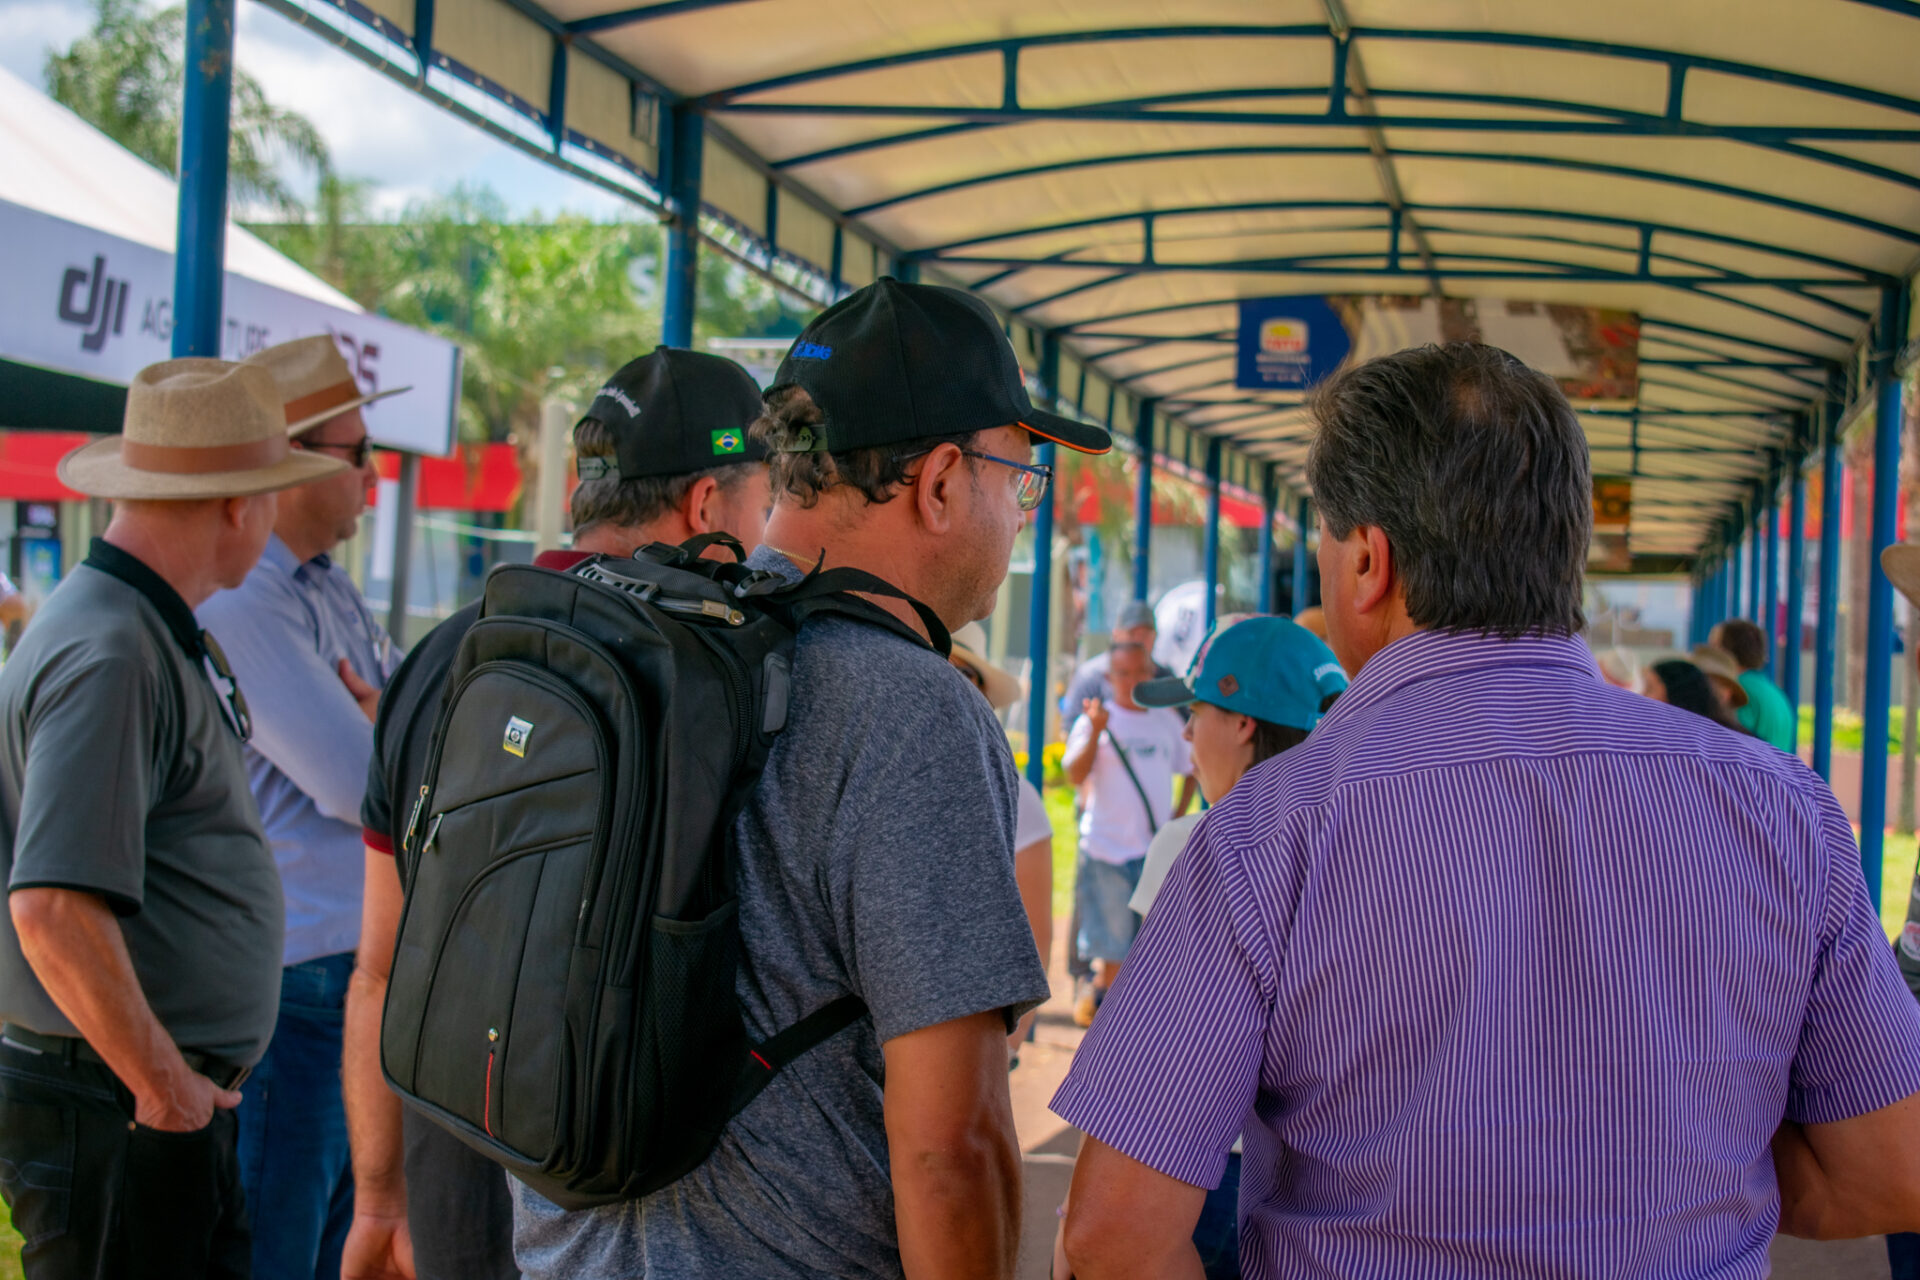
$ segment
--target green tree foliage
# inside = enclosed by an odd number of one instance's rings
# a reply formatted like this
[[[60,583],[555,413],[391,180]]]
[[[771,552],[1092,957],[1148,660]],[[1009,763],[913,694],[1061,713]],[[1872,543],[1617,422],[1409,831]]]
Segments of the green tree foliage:
[[[662,245],[660,227],[643,221],[596,222],[573,216],[510,223],[498,197],[486,189],[464,188],[410,206],[393,222],[371,219],[365,187],[332,179],[320,188],[324,214],[319,220],[253,226],[252,230],[371,310],[458,341],[465,353],[461,435],[467,440],[531,440],[543,400],[553,396],[582,407],[612,370],[659,344],[660,302],[656,285]],[[810,309],[784,299],[770,284],[710,251],[700,258],[695,338],[795,333]]]
[[[44,74],[49,94],[146,161],[177,176],[181,125],[185,15],[182,6],[152,11],[136,0],[94,0],[94,26],[64,53],[48,53]],[[241,70],[234,73],[230,157],[230,187],[235,204],[269,208],[286,217],[299,216],[304,206],[283,175],[282,162],[287,160],[325,180],[330,174],[329,150],[317,129],[305,118],[270,103],[259,83]]]

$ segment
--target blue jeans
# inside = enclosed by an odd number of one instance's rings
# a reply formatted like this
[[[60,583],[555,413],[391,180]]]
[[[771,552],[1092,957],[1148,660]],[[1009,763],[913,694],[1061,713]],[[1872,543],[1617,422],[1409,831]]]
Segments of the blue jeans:
[[[1124,961],[1142,920],[1131,908],[1130,900],[1138,885],[1144,866],[1144,856],[1119,864],[1107,863],[1081,854],[1076,885],[1079,920],[1078,944],[1082,953],[1093,959],[1114,963]]]
[[[1241,1154],[1229,1154],[1228,1162],[1219,1187],[1207,1193],[1193,1238],[1203,1264],[1207,1280],[1239,1280],[1240,1273],[1238,1253],[1239,1241],[1238,1209]]]
[[[242,1088],[238,1140],[240,1170],[253,1227],[253,1274],[257,1280],[338,1280],[343,1246],[352,1218],[353,1190],[341,1077],[345,1001],[354,958],[343,953],[284,968],[277,1025],[267,1052]]]

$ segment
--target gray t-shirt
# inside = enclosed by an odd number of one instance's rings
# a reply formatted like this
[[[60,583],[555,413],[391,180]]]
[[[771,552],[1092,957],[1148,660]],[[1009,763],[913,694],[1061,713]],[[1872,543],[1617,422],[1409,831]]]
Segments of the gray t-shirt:
[[[198,631],[184,601],[139,560],[97,542],[93,555],[51,594],[0,675],[0,872],[10,889],[68,887],[98,894],[118,913],[133,965],[149,1005],[177,1044],[249,1066],[260,1058],[277,1021],[284,914],[279,876],[250,794],[239,742],[197,655]],[[0,1018],[46,1035],[77,1035],[26,963],[10,920],[0,913]]]
[[[882,1041],[986,1010],[1005,1009],[1008,1027],[1049,993],[1014,879],[1015,772],[1004,734],[975,688],[936,654],[878,627],[826,617],[805,626],[794,655],[792,713],[738,827],[740,919],[744,954],[737,985],[749,1034],[762,1039],[846,993],[860,995],[873,1014],[793,1062],[726,1129],[713,1156],[684,1180],[639,1202],[567,1214],[514,1182],[516,1255],[529,1278],[685,1280],[900,1277],[884,1117]],[[762,548],[749,563],[795,576],[785,558]]]

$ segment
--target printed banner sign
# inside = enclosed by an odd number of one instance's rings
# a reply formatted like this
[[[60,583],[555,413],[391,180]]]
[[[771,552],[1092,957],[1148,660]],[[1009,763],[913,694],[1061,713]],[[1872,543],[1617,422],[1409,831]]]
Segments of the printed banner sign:
[[[125,385],[140,368],[171,357],[174,255],[0,200],[0,279],[6,280],[9,305],[0,309],[0,358]],[[413,389],[362,408],[371,437],[380,445],[436,457],[451,453],[459,400],[460,349],[452,343],[379,316],[342,310],[307,297],[229,273],[225,282],[222,357],[235,360],[293,338],[326,331],[335,338],[365,393],[397,385]]]
[[[1307,389],[1328,377],[1346,361],[1352,349],[1351,337],[1341,317],[1325,297],[1306,296],[1241,300],[1239,309],[1237,386],[1242,389]]]
[[[1236,387],[1251,390],[1308,390],[1347,362],[1356,363],[1410,347],[1455,341],[1478,341],[1499,347],[1556,380],[1570,400],[1587,407],[1629,406],[1637,402],[1639,318],[1635,313],[1579,306],[1490,299],[1435,299],[1430,296],[1337,295],[1241,300]]]

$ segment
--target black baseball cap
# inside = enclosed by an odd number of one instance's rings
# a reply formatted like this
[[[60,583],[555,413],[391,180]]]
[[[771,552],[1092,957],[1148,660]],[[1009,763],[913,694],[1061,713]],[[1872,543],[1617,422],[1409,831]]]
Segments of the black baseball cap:
[[[749,437],[747,428],[762,410],[761,392],[751,375],[737,363],[719,356],[664,346],[621,367],[596,394],[581,421],[597,420],[615,439],[616,458],[581,457],[576,464],[580,480],[599,479],[615,469],[621,480],[696,472],[731,463],[766,460],[765,446]]]
[[[1014,352],[993,312],[982,300],[961,290],[881,278],[825,310],[806,327],[781,363],[769,394],[788,386],[804,388],[823,414],[822,430],[792,444],[794,452],[847,451],[1013,425],[1082,453],[1105,453],[1113,447],[1107,430],[1033,407]]]

